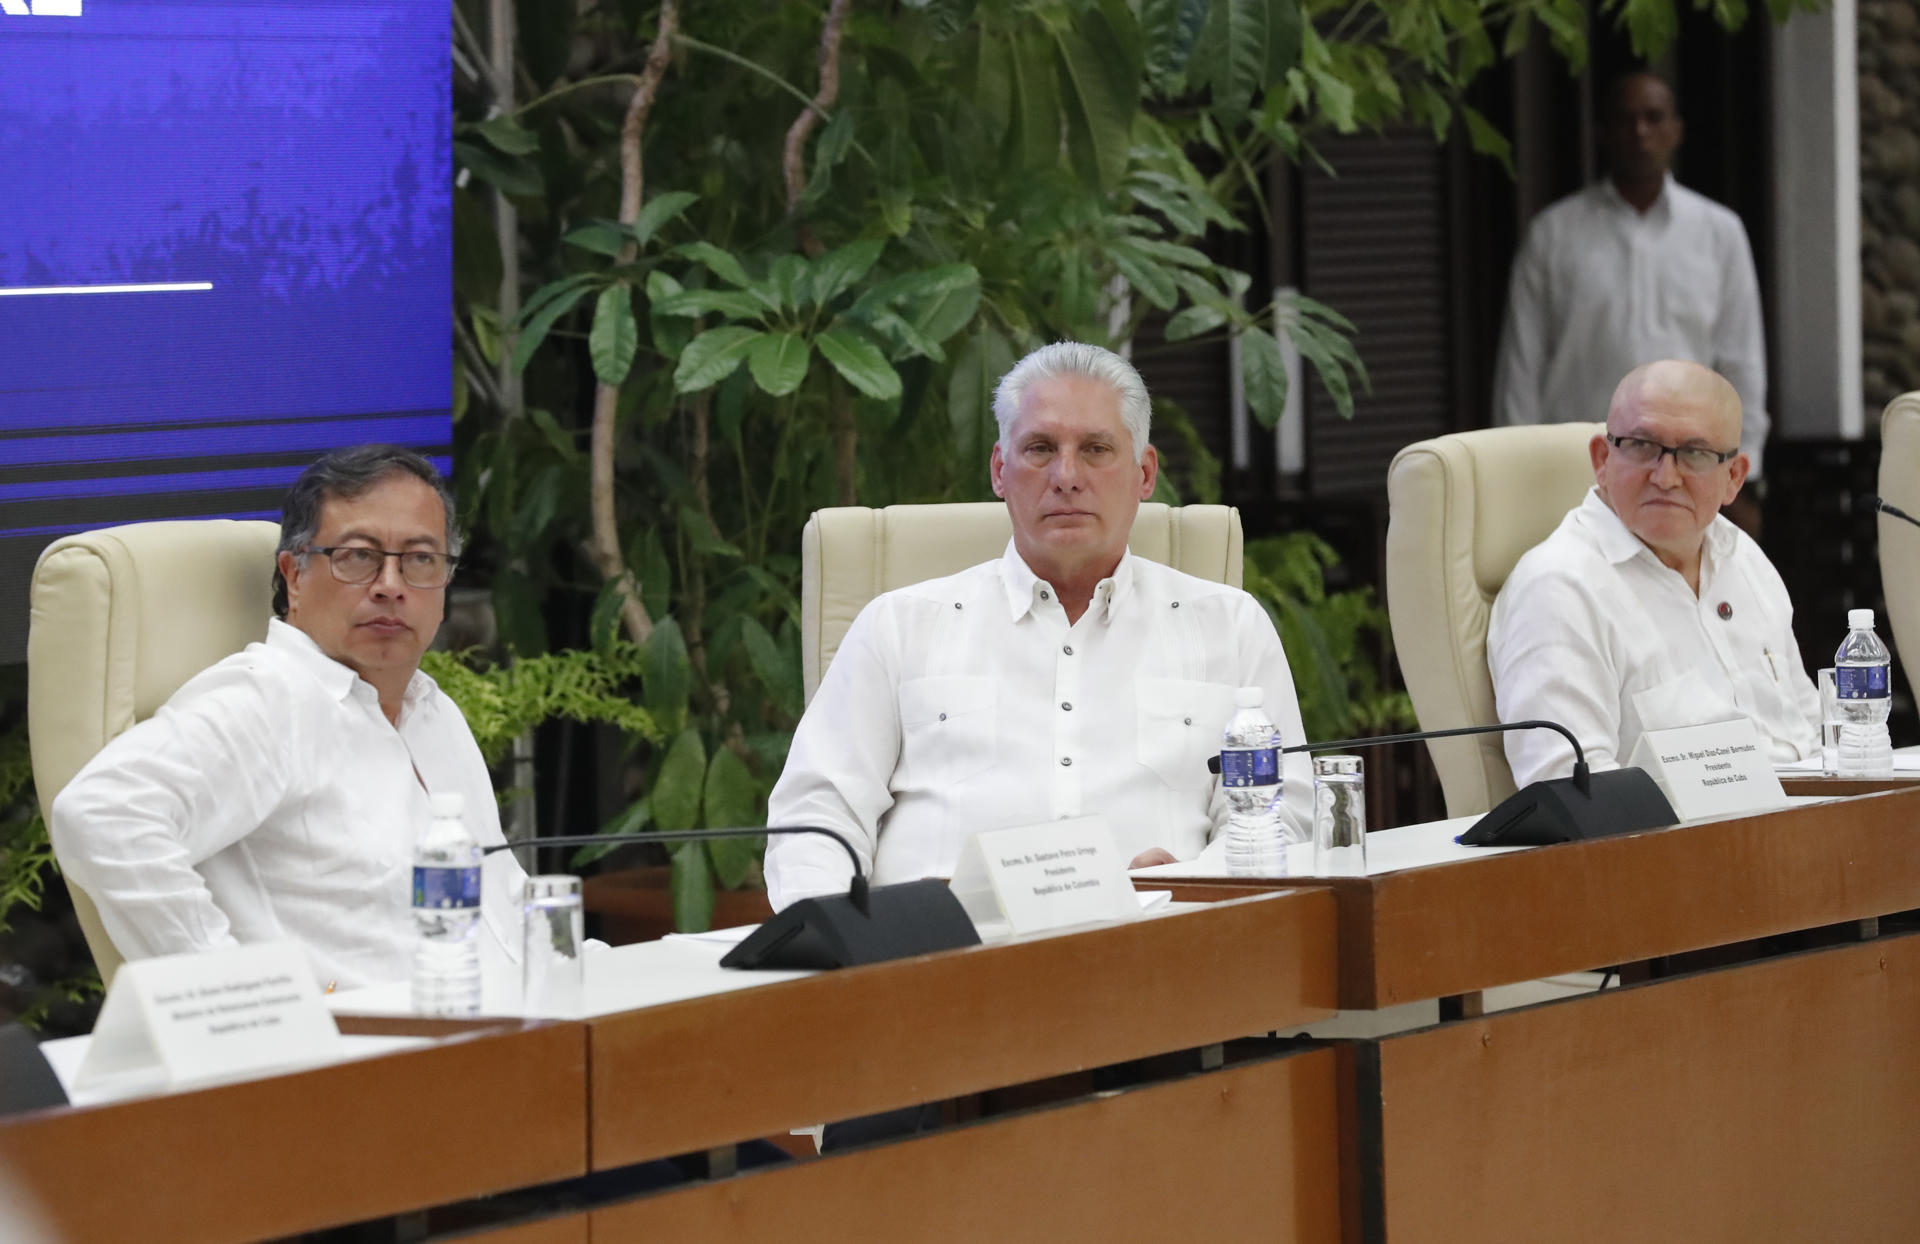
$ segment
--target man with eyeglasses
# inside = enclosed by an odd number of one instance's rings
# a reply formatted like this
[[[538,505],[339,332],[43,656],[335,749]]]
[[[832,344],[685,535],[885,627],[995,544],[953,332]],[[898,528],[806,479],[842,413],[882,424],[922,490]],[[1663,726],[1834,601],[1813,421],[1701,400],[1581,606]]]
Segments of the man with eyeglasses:
[[[1488,660],[1501,721],[1544,718],[1565,724],[1579,739],[1594,769],[1623,766],[1646,731],[1748,717],[1778,763],[1809,757],[1818,749],[1819,695],[1804,668],[1792,630],[1792,606],[1780,577],[1754,541],[1719,514],[1747,478],[1748,462],[1739,448],[1742,406],[1730,382],[1699,364],[1670,360],[1641,365],[1625,377],[1614,392],[1604,432],[1589,443],[1596,485],[1548,538],[1521,558],[1495,601],[1488,633]],[[1564,738],[1547,730],[1509,733],[1503,741],[1516,784],[1571,774],[1574,754]]]
[[[111,741],[55,799],[49,828],[61,868],[93,898],[114,945],[130,959],[292,938],[305,946],[323,984],[342,988],[406,978],[411,960],[410,874],[414,837],[430,822],[429,794],[462,793],[467,829],[482,846],[503,840],[487,767],[459,710],[418,666],[442,619],[459,548],[451,495],[430,462],[408,449],[377,445],[334,451],[311,465],[293,485],[284,503],[274,579],[274,613],[265,638],[187,681],[154,716]],[[483,871],[482,956],[515,958],[520,867],[503,851],[489,857]]]

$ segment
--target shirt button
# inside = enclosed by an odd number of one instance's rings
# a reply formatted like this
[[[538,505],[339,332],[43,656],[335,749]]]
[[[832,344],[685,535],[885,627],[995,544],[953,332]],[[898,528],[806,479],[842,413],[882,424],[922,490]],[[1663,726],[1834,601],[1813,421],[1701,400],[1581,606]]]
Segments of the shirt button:
[[[1180,602],[1175,601],[1170,604],[1173,609],[1178,609],[1180,606]]]
[[[1063,702],[1059,705],[1063,711],[1071,711],[1073,706],[1070,702]]]
[[[1041,590],[1039,594],[1042,600],[1049,600],[1050,598],[1049,592],[1045,590]]]
[[[1060,760],[1060,765],[1064,767],[1070,767],[1073,762],[1072,761],[1071,757],[1062,757]]]
[[[1063,653],[1069,656],[1073,655],[1074,650],[1071,645],[1063,645]]]
[[[961,602],[955,602],[953,607],[957,610],[961,610],[963,606]]]
[[[1191,716],[1183,718],[1183,724],[1190,726],[1193,724]]]
[[[938,714],[938,720],[943,721],[947,720],[947,714],[943,712]]]

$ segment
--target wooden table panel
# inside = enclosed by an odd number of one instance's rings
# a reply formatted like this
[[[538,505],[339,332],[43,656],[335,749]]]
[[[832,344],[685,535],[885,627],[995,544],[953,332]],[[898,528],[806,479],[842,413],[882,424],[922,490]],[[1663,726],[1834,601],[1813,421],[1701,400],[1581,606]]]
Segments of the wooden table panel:
[[[591,1238],[589,1214],[583,1211],[535,1221],[457,1235],[458,1244],[588,1244]]]
[[[812,978],[590,1020],[591,1162],[603,1169],[807,1125],[935,1100],[1306,1023],[1332,1013],[1335,993],[1334,903],[1324,891],[1274,893],[1104,928],[825,973]]]
[[[1448,1025],[1378,1042],[1385,1238],[1422,1244],[1499,1241],[1614,1242],[1623,1240],[1912,1242],[1920,1233],[1920,934],[1766,961]]]
[[[39,1112],[0,1125],[0,1163],[40,1200],[50,1219],[73,1240],[187,1241],[206,1244],[280,1236],[398,1213],[583,1174],[586,1170],[586,1029],[580,1024],[532,1024],[507,1032],[457,1038],[429,1047],[260,1080],[121,1103]]]
[[[1920,789],[1911,789],[1789,809],[1734,820],[1533,849],[1355,879],[1290,878],[1280,883],[1208,879],[1141,882],[1195,900],[1252,892],[1277,885],[1325,885],[1339,900],[1342,1007],[1378,1008],[1866,918],[1920,907]]]
[[[779,1241],[783,1244],[840,1244],[845,1240],[982,1241],[1250,1240],[1325,1243],[1343,1238],[1340,1161],[1339,1050],[1320,1049],[970,1126],[594,1210],[593,1238],[619,1240]]]

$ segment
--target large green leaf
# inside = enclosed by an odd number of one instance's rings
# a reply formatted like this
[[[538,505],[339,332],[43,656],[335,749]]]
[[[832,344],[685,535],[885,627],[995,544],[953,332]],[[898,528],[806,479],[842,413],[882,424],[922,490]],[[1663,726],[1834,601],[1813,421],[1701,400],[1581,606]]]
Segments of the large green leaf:
[[[704,744],[697,729],[687,728],[675,738],[662,761],[649,794],[654,821],[661,829],[682,830],[694,827],[698,821],[707,763]]]
[[[676,619],[667,616],[658,621],[648,640],[643,684],[647,709],[662,721],[676,723],[685,719],[692,680],[692,668],[683,634]]]
[[[1171,274],[1153,257],[1140,250],[1131,239],[1122,239],[1109,244],[1106,251],[1108,257],[1130,285],[1153,305],[1164,310],[1171,310],[1178,298],[1178,288]]]
[[[722,538],[712,524],[702,512],[690,505],[683,505],[680,509],[681,529],[693,551],[705,555],[739,558],[744,555],[738,547]]]
[[[671,254],[694,260],[704,265],[717,276],[738,288],[751,289],[755,283],[745,270],[738,257],[707,241],[697,241],[676,247]]]
[[[759,823],[758,805],[759,789],[758,783],[739,756],[727,747],[716,747],[707,769],[701,818],[705,826],[713,828],[751,827]],[[739,884],[739,879],[722,877],[722,884],[732,887]]]
[[[865,395],[883,401],[897,400],[903,391],[900,376],[871,342],[851,331],[832,327],[815,338],[815,345],[821,353],[851,385]]]
[[[1133,121],[1139,105],[1140,77],[1128,64],[1121,35],[1101,9],[1083,11],[1074,27],[1056,31],[1062,98],[1068,123],[1068,151],[1082,177],[1108,190],[1118,185],[1127,171]]]
[[[617,257],[631,240],[625,232],[616,226],[602,222],[595,222],[580,226],[570,231],[564,237],[562,241],[608,257]]]
[[[533,154],[539,150],[539,140],[536,134],[520,125],[512,116],[501,115],[461,129],[479,133],[498,150],[510,155],[522,156]]]
[[[581,284],[567,289],[542,304],[526,321],[520,329],[514,346],[512,365],[515,371],[523,371],[534,352],[544,340],[553,324],[570,310],[587,293],[590,286]]]
[[[878,260],[884,249],[884,240],[866,238],[828,252],[812,262],[806,287],[806,297],[815,304],[823,306],[864,278]]]
[[[798,717],[802,708],[802,673],[757,619],[747,615],[742,622],[742,641],[757,676],[773,701],[787,716]]]
[[[538,168],[516,157],[502,155],[485,146],[454,141],[453,150],[457,164],[508,195],[519,197],[538,197],[544,194],[544,183]]]
[[[1010,132],[1011,152],[1014,165],[1025,168],[1051,168],[1058,164],[1061,122],[1053,44],[1043,34],[1022,34],[1013,40],[1011,61],[1014,85],[1014,110]]]
[[[643,795],[615,818],[599,827],[595,832],[604,835],[616,835],[636,832],[644,828],[651,819],[650,799]],[[617,848],[619,844],[611,844],[579,848],[570,859],[570,867],[574,870],[582,869]]]
[[[1289,385],[1284,356],[1273,333],[1256,324],[1240,335],[1241,377],[1247,402],[1262,426],[1270,430],[1276,426],[1285,408]]]
[[[682,393],[693,392],[709,388],[735,371],[753,343],[761,334],[754,329],[738,325],[722,325],[705,331],[688,343],[681,353],[674,377],[675,391]]]
[[[1164,336],[1167,341],[1182,341],[1212,331],[1226,323],[1228,318],[1225,312],[1216,306],[1208,305],[1191,305],[1169,319],[1165,327]]]
[[[1490,156],[1500,161],[1511,176],[1513,169],[1510,144],[1507,138],[1477,110],[1463,102],[1459,106],[1460,114],[1465,121],[1472,146],[1477,153]]]
[[[762,834],[748,837],[714,840],[706,843],[712,872],[720,888],[732,890],[746,888],[755,882],[766,839]],[[751,824],[758,819],[758,814],[746,821],[731,824]]]
[[[1210,0],[1142,0],[1140,7],[1140,24],[1146,48],[1147,78],[1157,92],[1167,96],[1177,96],[1184,91],[1189,58],[1210,9]]]
[[[753,342],[748,353],[748,365],[754,380],[764,391],[775,396],[782,396],[798,389],[807,374],[811,352],[805,340],[794,332],[765,333]]]
[[[655,314],[683,318],[695,318],[716,313],[734,320],[758,320],[766,311],[763,303],[751,294],[740,290],[710,289],[691,289],[678,292],[655,300],[651,307]]]
[[[1194,48],[1189,75],[1197,87],[1203,74],[1212,91],[1212,111],[1223,121],[1233,126],[1246,116],[1256,93],[1266,85],[1272,7],[1287,0],[1215,0]]]
[[[640,209],[632,226],[633,237],[643,247],[663,225],[677,216],[698,199],[698,195],[683,191],[673,191],[655,196]]]
[[[679,844],[672,848],[671,888],[673,897],[676,929],[682,932],[703,932],[711,928],[714,905],[714,889],[706,843],[697,841]]]
[[[954,442],[964,472],[975,479],[985,469],[991,447],[999,435],[992,410],[993,395],[998,381],[1013,365],[1011,346],[997,331],[983,324],[965,341],[955,361],[948,388],[948,407]]]
[[[589,337],[590,354],[596,376],[602,383],[617,386],[624,382],[631,367],[637,347],[637,327],[632,308],[631,287],[621,282],[603,290],[598,300]]]

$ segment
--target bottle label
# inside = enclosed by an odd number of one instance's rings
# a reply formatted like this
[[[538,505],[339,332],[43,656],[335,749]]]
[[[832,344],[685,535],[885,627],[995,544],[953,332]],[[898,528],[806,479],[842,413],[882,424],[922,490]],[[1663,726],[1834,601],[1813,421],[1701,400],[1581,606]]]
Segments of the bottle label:
[[[1229,750],[1221,752],[1221,773],[1223,785],[1227,787],[1256,787],[1276,785],[1279,780],[1278,749],[1270,747],[1262,748]]]
[[[1867,666],[1846,666],[1835,668],[1836,697],[1842,700],[1850,700],[1884,698],[1889,695],[1889,666],[1876,664]]]
[[[412,906],[417,909],[474,908],[479,907],[481,870],[476,867],[462,868],[416,867],[413,871]]]

